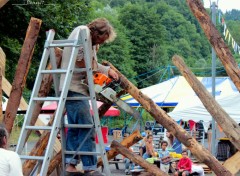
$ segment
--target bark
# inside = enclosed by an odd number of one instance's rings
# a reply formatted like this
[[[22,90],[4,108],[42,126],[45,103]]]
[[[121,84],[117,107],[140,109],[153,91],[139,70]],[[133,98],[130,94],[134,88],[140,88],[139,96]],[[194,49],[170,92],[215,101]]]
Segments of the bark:
[[[60,163],[62,160],[62,151],[59,151],[50,162],[49,168],[48,169],[47,176],[49,176]]]
[[[139,130],[137,130],[132,133],[132,134],[125,138],[121,141],[121,145],[123,145],[123,146],[128,148],[135,144],[139,141],[142,140],[141,134],[140,134]],[[120,153],[116,150],[114,149],[112,149],[107,152],[107,156],[108,160],[110,160],[117,156]],[[99,167],[103,165],[102,160],[103,159],[99,158],[97,163],[97,167]]]
[[[187,147],[191,150],[192,154],[201,162],[205,163],[207,165],[214,171],[216,175],[227,176],[233,175],[230,172],[224,168],[215,157],[212,156],[208,150],[207,150],[201,145],[189,134],[180,126],[163,110],[154,103],[150,98],[145,95],[140,91],[123,75],[111,64],[106,61],[102,64],[110,66],[119,76],[121,84],[121,87],[124,89],[143,106],[143,108],[151,114],[156,120],[156,121],[162,125],[169,131],[180,141]]]
[[[139,155],[132,153],[134,152],[129,151],[129,149],[125,147],[116,141],[113,141],[111,144],[111,148],[112,148],[124,156],[130,159],[132,162],[137,164],[143,167],[148,172],[154,175],[155,176],[160,176],[169,175],[159,169],[156,165],[151,164],[145,160]]]
[[[22,94],[26,81],[27,75],[29,70],[32,57],[34,51],[34,47],[39,33],[41,24],[41,20],[35,18],[31,18],[30,23],[28,27],[24,43],[22,49],[15,75],[14,80],[12,86],[12,88],[8,102],[4,118],[4,123],[8,132],[9,132],[10,135],[12,129],[17,112]]]
[[[201,83],[195,76],[191,71],[185,64],[183,60],[180,56],[175,55],[174,57],[173,55],[173,61],[174,65],[178,68],[181,73],[185,78],[188,82],[189,84],[198,96],[202,102],[205,107],[212,116],[223,130],[226,135],[237,149],[240,150],[240,127],[224,110],[217,102]]]
[[[195,16],[196,18],[199,22],[207,37],[215,51],[220,60],[224,66],[227,73],[234,83],[239,91],[240,91],[240,71],[237,63],[232,55],[230,50],[224,42],[220,34],[212,22],[211,19],[202,4],[200,0],[186,0],[188,5]]]
[[[38,97],[46,97],[49,93],[50,92],[53,81],[53,77],[52,74],[44,74],[43,77],[41,85],[39,90]],[[31,120],[30,125],[34,125],[36,122],[41,111],[44,101],[37,101],[34,108]],[[59,48],[55,48],[56,63],[58,68],[59,68],[61,64],[62,54],[62,50]],[[31,130],[29,130],[28,129],[27,134],[25,141],[26,142],[28,138],[31,133]],[[49,63],[47,67],[47,70],[51,70],[52,68],[51,64]]]

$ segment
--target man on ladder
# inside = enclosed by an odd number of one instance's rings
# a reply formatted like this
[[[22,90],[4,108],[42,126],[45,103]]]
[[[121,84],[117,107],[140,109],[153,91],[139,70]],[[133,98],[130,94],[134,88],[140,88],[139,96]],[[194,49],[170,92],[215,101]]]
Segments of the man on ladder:
[[[93,71],[101,72],[116,80],[119,79],[117,74],[111,69],[98,63],[97,62],[96,52],[98,48],[98,46],[106,42],[110,42],[114,40],[116,36],[114,30],[109,21],[104,18],[98,18],[87,25],[88,29],[89,28],[92,41],[93,53],[93,57],[91,62]],[[93,120],[90,111],[89,100],[67,100],[65,105],[69,124],[93,124]],[[68,94],[68,97],[73,97],[88,96],[89,92],[88,91],[86,75],[84,72],[74,72],[72,78]],[[91,129],[83,128],[69,128],[67,133],[66,146],[66,150],[72,151],[76,151],[81,143],[84,139]],[[83,164],[84,175],[103,175],[97,171],[97,159],[96,155],[81,155],[82,164]],[[78,170],[77,172],[76,166],[79,162],[78,156],[66,155],[66,175],[82,175]],[[84,151],[95,152],[96,150],[95,136],[95,132],[93,129],[87,137],[85,142],[80,149],[80,151]],[[70,60],[72,47],[65,47],[63,51],[62,68],[66,68]],[[75,65],[75,68],[85,68],[84,58],[83,60],[84,54],[83,49],[80,48]],[[83,28],[86,28],[86,26],[79,26],[73,30],[68,39],[76,39],[77,32]],[[62,79],[63,81],[65,75],[61,75],[60,84],[60,92],[63,85]]]

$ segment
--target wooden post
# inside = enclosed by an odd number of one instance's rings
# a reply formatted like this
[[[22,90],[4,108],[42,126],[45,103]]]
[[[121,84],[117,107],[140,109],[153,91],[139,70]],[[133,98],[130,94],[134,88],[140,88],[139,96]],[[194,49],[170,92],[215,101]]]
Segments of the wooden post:
[[[224,42],[220,34],[212,22],[208,14],[202,4],[200,0],[186,0],[188,5],[190,8],[192,12],[199,22],[206,35],[212,46],[214,48],[217,55],[224,66],[227,73],[234,83],[239,91],[240,91],[240,71],[237,63],[232,55],[230,50]]]
[[[163,110],[153,102],[150,98],[145,95],[134,86],[131,82],[127,80],[127,78],[118,71],[113,65],[106,61],[102,63],[109,66],[118,74],[121,81],[121,87],[124,89],[143,106],[143,108],[149,112],[156,120],[156,121],[162,125],[169,131],[181,142],[187,147],[191,150],[192,154],[201,162],[205,163],[207,165],[214,171],[216,175],[223,176],[228,176],[232,175],[229,171],[225,169],[217,159],[211,155],[212,154],[201,145],[189,134],[180,126]]]
[[[113,141],[111,144],[111,148],[115,149],[117,151],[121,154],[128,158],[133,162],[141,166],[146,169],[149,173],[151,173],[155,176],[161,176],[168,175],[168,174],[162,171],[155,165],[149,163],[141,157],[141,156],[129,151],[129,149],[125,147],[116,141]]]
[[[140,130],[137,130],[132,133],[132,134],[125,138],[121,141],[121,145],[123,145],[123,146],[128,148],[130,147],[139,141],[143,139],[139,131]],[[119,153],[118,151],[113,148],[114,149],[112,149],[107,152],[107,156],[108,160],[110,160],[117,156]],[[103,165],[102,160],[103,159],[99,158],[97,163],[97,167],[99,167]]]
[[[0,0],[0,8],[1,8],[10,0]]]
[[[60,150],[54,157],[50,162],[48,170],[47,175],[48,176],[52,173],[57,166],[59,166],[60,162],[61,164],[62,158],[62,150]]]
[[[175,55],[174,57],[173,55],[173,61],[174,65],[178,68],[181,73],[185,78],[188,82],[189,84],[198,96],[202,102],[205,107],[212,116],[223,130],[226,135],[237,149],[240,150],[240,128],[238,125],[224,110],[210,94],[206,89],[185,64],[183,60],[180,56]]]
[[[239,151],[225,161],[223,165],[233,174],[237,174],[239,172],[240,168],[240,151]]]
[[[9,132],[10,135],[12,129],[17,112],[24,87],[26,82],[26,78],[29,70],[32,57],[34,51],[34,47],[39,33],[41,24],[41,20],[35,18],[31,18],[30,23],[28,27],[24,43],[22,49],[20,57],[12,86],[11,94],[10,95],[6,109],[5,115],[4,118],[4,123],[8,132]]]
[[[4,52],[0,46],[0,66],[2,69],[2,75],[5,76],[5,70],[6,60],[6,56]]]

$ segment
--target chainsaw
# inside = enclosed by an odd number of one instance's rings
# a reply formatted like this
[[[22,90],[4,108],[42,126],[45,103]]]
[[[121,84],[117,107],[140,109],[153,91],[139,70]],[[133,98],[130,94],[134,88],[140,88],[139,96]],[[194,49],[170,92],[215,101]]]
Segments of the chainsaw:
[[[126,112],[134,117],[134,118],[139,119],[141,116],[139,112],[123,101],[119,98],[118,99],[116,89],[119,85],[119,81],[113,80],[106,75],[102,73],[96,73],[93,75],[94,79],[94,86],[95,92],[99,95],[97,96],[101,96],[105,98],[111,102],[114,103],[120,108]]]

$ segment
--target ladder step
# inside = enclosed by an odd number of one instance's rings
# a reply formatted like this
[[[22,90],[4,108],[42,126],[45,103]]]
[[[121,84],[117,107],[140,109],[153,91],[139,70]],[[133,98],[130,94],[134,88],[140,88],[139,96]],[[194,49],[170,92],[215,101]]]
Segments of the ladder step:
[[[35,156],[23,155],[19,155],[20,158],[26,160],[44,160],[44,157],[42,156]]]
[[[41,73],[46,74],[58,74],[59,73],[60,74],[65,73],[68,71],[63,69],[58,69],[56,70],[42,70]]]
[[[92,124],[87,125],[73,124],[65,124],[65,127],[70,128],[92,128],[95,126]]]
[[[60,98],[58,97],[34,97],[33,100],[36,101],[59,101]]]
[[[46,41],[44,47],[46,48],[51,47],[49,48],[56,47],[76,47],[80,46],[81,42],[76,40],[53,40],[52,43],[48,43],[50,42]]]
[[[28,130],[52,130],[52,126],[25,126],[25,129]]]
[[[76,154],[81,155],[99,155],[102,153],[98,152],[91,152],[81,151],[75,152],[77,151],[66,151],[63,153],[67,154],[71,154],[72,155]]]
[[[67,97],[67,100],[91,100],[91,97]]]

